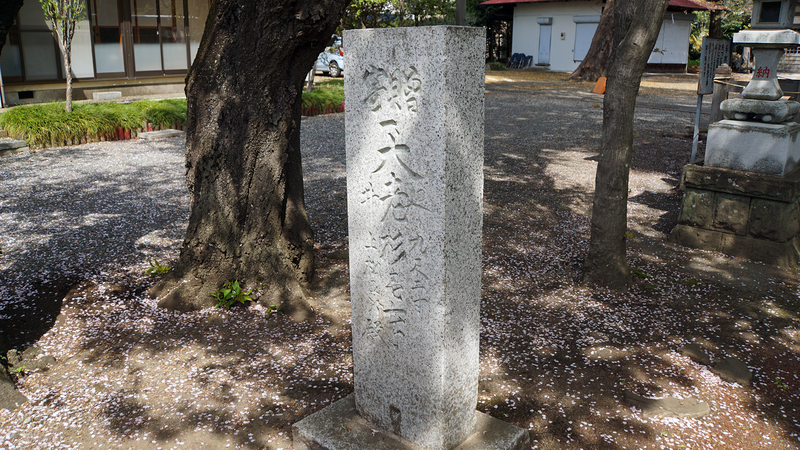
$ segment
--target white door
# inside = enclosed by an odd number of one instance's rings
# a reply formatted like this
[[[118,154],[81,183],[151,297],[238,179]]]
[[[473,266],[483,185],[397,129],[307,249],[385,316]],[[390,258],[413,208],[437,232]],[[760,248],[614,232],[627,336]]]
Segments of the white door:
[[[538,53],[537,65],[550,65],[550,53],[551,41],[552,25],[548,24],[540,24],[539,48]]]

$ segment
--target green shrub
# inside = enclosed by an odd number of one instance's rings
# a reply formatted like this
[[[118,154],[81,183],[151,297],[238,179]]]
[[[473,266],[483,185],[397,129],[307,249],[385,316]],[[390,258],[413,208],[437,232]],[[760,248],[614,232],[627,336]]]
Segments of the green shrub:
[[[331,79],[319,82],[320,83],[315,83],[315,86],[322,87],[338,87],[343,88],[344,86],[344,80],[341,78],[333,78],[335,79]]]
[[[499,62],[490,62],[489,65],[491,70],[495,71],[497,70],[498,71],[507,70],[506,66],[503,63]]]
[[[340,112],[344,110],[344,89],[316,89],[309,93],[303,91],[302,102],[302,114],[308,116]]]
[[[87,141],[108,140],[115,139],[119,130],[135,131],[143,128],[143,122],[149,122],[161,127],[185,124],[186,118],[186,99],[173,99],[172,100],[152,101],[148,100],[128,104],[111,102],[103,103],[85,103],[75,104],[71,113],[64,112],[64,102],[58,102],[15,107],[0,115],[0,128],[6,130],[14,138],[27,140],[29,146],[36,148],[76,144]]]

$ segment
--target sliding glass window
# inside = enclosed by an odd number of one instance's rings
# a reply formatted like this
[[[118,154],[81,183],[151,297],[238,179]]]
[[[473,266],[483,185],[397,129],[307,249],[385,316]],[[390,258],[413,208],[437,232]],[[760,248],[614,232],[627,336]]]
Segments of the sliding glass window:
[[[163,56],[164,70],[176,70],[185,71],[188,67],[185,17],[183,0],[160,0],[160,15],[161,39]]]
[[[122,76],[125,71],[122,40],[121,21],[120,12],[116,1],[91,0],[91,21],[93,36],[96,71],[99,76],[105,75],[109,76],[113,75]]]

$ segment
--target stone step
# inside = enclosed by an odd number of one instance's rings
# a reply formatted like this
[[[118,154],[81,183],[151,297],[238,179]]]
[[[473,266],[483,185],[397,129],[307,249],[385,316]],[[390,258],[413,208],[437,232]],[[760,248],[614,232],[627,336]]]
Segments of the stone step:
[[[0,140],[0,156],[4,156],[12,154],[29,149],[27,142],[23,140],[15,140],[11,138],[6,137],[2,137]]]
[[[182,136],[186,133],[184,131],[172,129],[166,129],[168,130],[163,130],[148,132],[141,132],[137,134],[140,139],[155,139]]]

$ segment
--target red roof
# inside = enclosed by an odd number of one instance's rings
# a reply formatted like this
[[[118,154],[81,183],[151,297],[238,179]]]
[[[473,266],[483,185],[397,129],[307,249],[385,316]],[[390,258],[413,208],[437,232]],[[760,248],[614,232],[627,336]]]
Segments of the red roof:
[[[722,5],[706,0],[669,0],[669,7],[674,7],[683,10],[720,10],[725,9]],[[558,1],[570,1],[568,0],[490,0],[480,3],[480,5],[484,6],[504,4],[523,3],[553,2]]]

